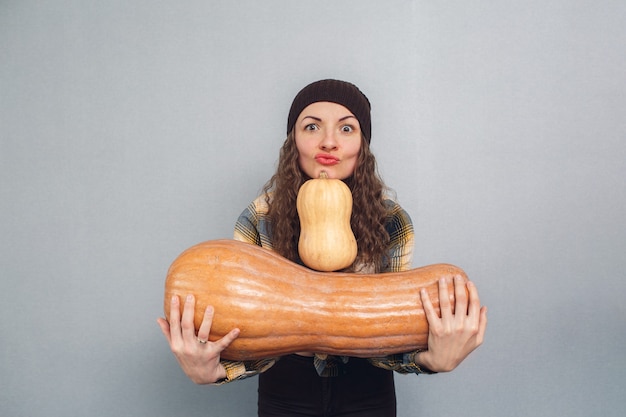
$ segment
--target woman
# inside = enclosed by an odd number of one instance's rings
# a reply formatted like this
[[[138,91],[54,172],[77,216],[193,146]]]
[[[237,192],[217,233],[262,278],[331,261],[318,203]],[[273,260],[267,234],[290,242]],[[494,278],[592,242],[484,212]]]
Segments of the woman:
[[[172,299],[169,325],[162,317],[158,322],[183,371],[197,384],[222,383],[259,375],[259,416],[324,416],[328,415],[381,416],[396,416],[396,404],[393,372],[419,374],[451,371],[482,343],[486,327],[486,307],[481,307],[476,287],[455,277],[456,313],[446,301],[441,302],[441,317],[436,313],[426,292],[420,293],[429,324],[428,349],[380,358],[365,359],[316,355],[313,351],[256,361],[238,362],[220,360],[220,353],[240,334],[237,328],[216,342],[208,342],[213,312],[212,306],[207,308],[197,336],[193,327],[195,301],[192,295],[185,299],[182,317],[178,297]],[[292,104],[287,121],[287,137],[281,150],[277,171],[264,188],[264,193],[247,207],[236,222],[234,238],[274,250],[292,261],[300,263],[297,246],[300,229],[296,206],[297,190],[307,179],[319,177],[321,171],[325,171],[329,177],[343,180],[351,189],[354,201],[351,224],[359,248],[357,258],[348,270],[352,272],[388,272],[405,270],[411,267],[413,243],[413,230],[410,218],[400,206],[385,195],[385,185],[377,174],[375,158],[370,151],[371,131],[370,104],[366,96],[353,84],[336,80],[321,80],[307,86],[299,92]],[[441,300],[448,300],[447,283],[441,280],[439,290]]]

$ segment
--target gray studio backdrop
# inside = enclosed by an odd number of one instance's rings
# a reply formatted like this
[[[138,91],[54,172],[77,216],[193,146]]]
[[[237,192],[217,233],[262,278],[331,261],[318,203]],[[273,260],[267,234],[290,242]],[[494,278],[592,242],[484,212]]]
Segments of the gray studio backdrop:
[[[622,416],[625,409],[626,282],[626,50],[626,3],[620,0],[442,1],[80,1],[0,1],[0,356],[0,415],[14,417],[65,416],[255,416],[256,379],[218,387],[195,386],[181,373],[154,320],[162,313],[162,286],[169,263],[185,248],[203,240],[232,237],[233,222],[273,172],[284,133],[288,108],[295,93],[309,81],[330,77],[350,80],[362,88],[373,103],[373,145],[382,175],[414,219],[417,237],[414,266],[445,261],[461,265],[478,285],[483,302],[490,308],[487,342],[453,373],[430,376],[396,376],[400,416]]]

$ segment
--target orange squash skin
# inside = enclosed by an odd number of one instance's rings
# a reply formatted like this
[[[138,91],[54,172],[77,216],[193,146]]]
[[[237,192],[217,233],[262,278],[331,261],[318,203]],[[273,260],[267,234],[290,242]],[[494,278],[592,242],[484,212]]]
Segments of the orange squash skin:
[[[301,228],[298,246],[299,255],[304,264],[313,269],[325,272],[336,271],[349,267],[354,261],[357,255],[357,244],[356,239],[351,229],[350,220],[353,202],[351,192],[348,186],[341,180],[328,178],[326,172],[322,171],[320,178],[308,180],[300,187],[296,202]]]
[[[210,305],[215,309],[210,338],[214,342],[234,328],[240,328],[240,335],[220,356],[226,360],[248,360],[272,357],[298,352],[310,352],[359,357],[376,357],[426,348],[428,339],[428,325],[418,292],[423,288],[427,290],[435,308],[439,308],[438,279],[460,275],[467,281],[465,273],[458,267],[447,264],[437,264],[400,272],[376,274],[330,273],[317,272],[296,264],[273,252],[252,244],[231,240],[212,240],[193,246],[182,253],[170,266],[165,283],[164,310],[168,320],[172,295],[177,295],[183,301],[186,294],[193,294],[196,299],[194,323],[197,331],[202,320],[205,308]],[[448,287],[450,301],[454,307],[454,290],[451,282]]]

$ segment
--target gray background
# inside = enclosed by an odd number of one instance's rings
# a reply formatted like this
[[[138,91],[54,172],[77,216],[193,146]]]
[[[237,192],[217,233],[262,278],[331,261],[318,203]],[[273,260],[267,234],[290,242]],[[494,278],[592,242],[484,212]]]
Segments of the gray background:
[[[218,387],[194,386],[180,371],[154,320],[162,313],[162,287],[168,265],[185,248],[203,240],[230,237],[236,216],[257,194],[274,169],[291,99],[308,82],[327,77],[347,79],[362,87],[373,103],[373,146],[383,176],[414,219],[417,236],[415,266],[445,261],[461,265],[478,285],[490,319],[486,343],[453,373],[431,376],[397,376],[400,416],[621,416],[626,408],[626,323],[624,302],[626,256],[626,50],[626,3],[620,0],[442,1],[121,1],[5,1],[0,2],[0,263],[0,415],[5,416],[243,416],[255,414],[256,379]]]

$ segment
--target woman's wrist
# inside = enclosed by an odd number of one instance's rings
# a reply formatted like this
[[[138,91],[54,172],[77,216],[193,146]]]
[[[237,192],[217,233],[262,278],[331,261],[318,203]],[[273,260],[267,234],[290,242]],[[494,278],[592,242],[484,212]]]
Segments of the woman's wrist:
[[[422,359],[423,355],[427,350],[417,350],[411,354],[413,364],[418,371],[418,373],[430,374],[434,374],[438,372],[432,370]]]

